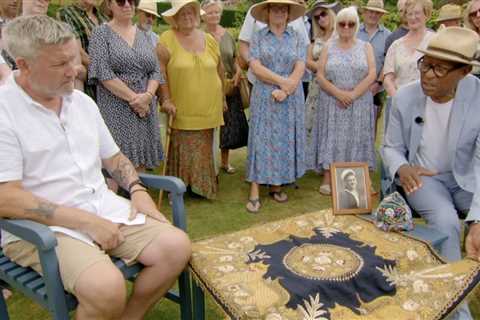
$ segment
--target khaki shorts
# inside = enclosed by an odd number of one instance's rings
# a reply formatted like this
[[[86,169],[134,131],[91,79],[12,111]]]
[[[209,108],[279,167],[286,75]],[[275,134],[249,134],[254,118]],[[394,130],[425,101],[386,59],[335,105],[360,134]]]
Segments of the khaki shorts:
[[[162,232],[165,230],[165,224],[153,219],[146,217],[146,224],[133,226],[121,225],[120,232],[125,236],[125,241],[116,248],[105,253],[98,245],[93,246],[62,233],[55,233],[57,240],[56,252],[59,264],[60,273],[65,289],[74,294],[75,283],[80,275],[95,263],[100,262],[112,263],[108,255],[110,255],[121,258],[128,264],[133,264],[144,248]],[[7,244],[4,248],[4,254],[18,264],[24,267],[30,267],[36,271],[42,273],[39,256],[35,246],[25,241],[21,240]]]

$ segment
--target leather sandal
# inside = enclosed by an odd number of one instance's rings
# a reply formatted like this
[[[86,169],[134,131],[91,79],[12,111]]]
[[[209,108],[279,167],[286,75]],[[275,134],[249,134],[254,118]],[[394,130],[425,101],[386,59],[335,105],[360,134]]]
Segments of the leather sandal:
[[[248,199],[248,201],[246,205],[246,210],[251,213],[255,214],[258,213],[261,207],[260,199],[258,198],[254,199]]]

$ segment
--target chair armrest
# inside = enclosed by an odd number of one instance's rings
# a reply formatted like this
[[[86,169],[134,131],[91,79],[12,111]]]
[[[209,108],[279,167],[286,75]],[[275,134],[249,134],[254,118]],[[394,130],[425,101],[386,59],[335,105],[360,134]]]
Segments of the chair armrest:
[[[13,234],[35,245],[39,250],[44,251],[49,250],[57,246],[57,242],[54,233],[50,230],[48,226],[29,220],[4,219],[0,219],[0,228]]]
[[[186,232],[187,227],[186,220],[186,216],[184,206],[183,194],[185,193],[186,189],[185,185],[182,180],[176,177],[168,176],[161,176],[141,173],[139,176],[144,184],[148,187],[165,190],[171,193],[173,225]]]
[[[151,187],[157,189],[162,189],[169,192],[174,193],[185,193],[186,189],[185,185],[182,180],[176,177],[170,176],[161,176],[149,174],[141,173],[139,175],[141,180],[147,187]]]

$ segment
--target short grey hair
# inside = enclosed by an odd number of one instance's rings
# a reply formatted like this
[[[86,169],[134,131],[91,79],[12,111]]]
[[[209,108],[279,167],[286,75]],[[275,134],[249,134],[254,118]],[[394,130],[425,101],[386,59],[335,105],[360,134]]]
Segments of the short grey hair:
[[[350,6],[339,11],[336,17],[335,25],[337,26],[339,22],[346,22],[351,21],[355,22],[355,36],[359,30],[360,26],[360,20],[357,9],[355,6]]]
[[[24,16],[18,17],[9,22],[2,30],[2,39],[7,52],[15,59],[22,57],[28,60],[34,59],[43,47],[51,45],[63,44],[71,40],[75,40],[75,36],[68,25],[44,15],[35,15],[33,16]]]

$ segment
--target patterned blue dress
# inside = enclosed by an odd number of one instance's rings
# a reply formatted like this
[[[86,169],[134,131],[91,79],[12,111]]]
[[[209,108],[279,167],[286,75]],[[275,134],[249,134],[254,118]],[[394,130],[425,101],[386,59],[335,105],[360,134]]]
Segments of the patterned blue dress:
[[[373,97],[369,89],[363,95],[355,100],[346,110],[338,106],[338,100],[321,89],[318,102],[324,112],[317,114],[319,123],[318,138],[319,144],[318,148],[319,164],[323,169],[329,169],[331,162],[349,162],[354,161],[367,162],[371,169],[375,168],[376,159],[374,145],[375,112],[373,102]],[[336,39],[330,43],[325,71],[325,78],[338,88],[346,90],[352,90],[368,75],[368,66],[366,50],[366,42],[357,39],[352,48],[345,50],[338,47],[338,40]]]
[[[250,105],[250,132],[248,142],[247,181],[260,184],[281,185],[293,182],[304,174],[305,170],[305,110],[303,90],[300,84],[295,92],[282,102],[275,102],[271,94],[277,86],[268,84],[257,79],[252,90]],[[279,75],[287,77],[293,72],[296,61],[306,61],[306,46],[304,42],[291,27],[287,27],[280,40],[266,27],[256,32],[253,36],[250,45],[250,60],[258,59],[262,65]]]

